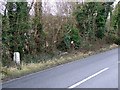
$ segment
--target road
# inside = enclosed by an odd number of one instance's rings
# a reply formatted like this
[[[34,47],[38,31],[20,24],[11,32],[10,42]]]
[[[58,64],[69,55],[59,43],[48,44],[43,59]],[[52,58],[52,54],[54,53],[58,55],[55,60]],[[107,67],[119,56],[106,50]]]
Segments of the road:
[[[55,67],[42,71],[36,73],[21,77],[21,78],[16,79],[3,83],[3,88],[118,88],[118,49],[115,49],[102,53],[90,56],[84,59],[79,60],[75,61]]]

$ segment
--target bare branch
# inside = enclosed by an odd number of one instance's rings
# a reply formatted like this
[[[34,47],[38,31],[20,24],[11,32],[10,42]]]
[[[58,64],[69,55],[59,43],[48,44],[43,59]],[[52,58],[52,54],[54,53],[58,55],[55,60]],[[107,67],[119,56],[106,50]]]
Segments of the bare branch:
[[[31,4],[31,7],[30,5],[28,12],[29,10],[29,13],[32,8],[34,4],[34,0],[33,0]]]

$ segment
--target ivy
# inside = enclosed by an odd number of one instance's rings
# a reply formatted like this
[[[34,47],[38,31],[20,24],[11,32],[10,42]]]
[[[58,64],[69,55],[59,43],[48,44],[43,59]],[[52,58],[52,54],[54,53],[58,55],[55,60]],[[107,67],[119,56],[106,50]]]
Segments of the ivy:
[[[81,39],[79,34],[79,30],[73,26],[71,25],[66,25],[66,28],[67,32],[64,36],[64,43],[65,43],[67,48],[70,49],[71,47],[70,48],[71,44],[71,41],[74,41],[75,47],[75,48],[79,48],[80,47]]]

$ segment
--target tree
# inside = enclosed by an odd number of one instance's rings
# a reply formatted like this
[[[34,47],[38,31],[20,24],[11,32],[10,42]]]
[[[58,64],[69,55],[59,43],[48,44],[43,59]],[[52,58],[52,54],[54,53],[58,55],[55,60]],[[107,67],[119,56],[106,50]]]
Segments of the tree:
[[[4,14],[2,24],[3,24],[2,27],[3,25],[2,33],[3,31],[2,35],[3,47],[4,47],[8,50],[6,51],[10,54],[5,54],[8,56],[6,57],[10,57],[8,59],[12,60],[13,56],[13,52],[17,51],[21,53],[22,56],[22,58],[25,52],[25,44],[27,37],[27,35],[26,35],[28,31],[29,25],[27,24],[29,24],[28,20],[29,16],[28,9],[28,5],[27,7],[28,3],[26,2],[7,2],[6,9]],[[6,12],[7,10],[7,14]],[[3,56],[4,58],[4,55]],[[7,58],[6,59],[7,61]]]
[[[77,23],[78,23],[77,27],[79,28],[79,31],[82,37],[86,38],[84,39],[86,40],[90,39],[95,38],[95,31],[96,27],[95,22],[97,7],[96,8],[97,3],[93,2],[89,3],[79,4],[78,3],[77,8],[75,12],[75,15]]]
[[[82,37],[86,38],[86,40],[94,40],[95,38],[96,37],[102,39],[105,35],[105,27],[106,23],[105,25],[109,12],[111,11],[111,6],[109,6],[113,3],[105,2],[100,2],[102,3],[98,2],[100,3],[96,2],[88,2],[90,3],[79,4],[77,6],[77,10],[75,12],[76,19],[78,23],[78,27],[80,31]]]
[[[105,2],[98,5],[97,13],[96,22],[98,30],[96,32],[96,37],[101,38],[101,39],[105,36],[106,30],[106,26],[105,28],[107,20],[109,13],[111,13],[112,10],[111,5],[114,3],[112,2]]]
[[[33,25],[34,29],[34,37],[37,49],[36,47],[36,51],[38,52],[42,52],[43,51],[44,43],[45,39],[44,41],[45,37],[45,35],[43,31],[42,20],[42,1],[36,1],[35,4],[34,8],[35,12],[34,23]]]
[[[110,21],[111,19],[110,23],[111,27],[110,25],[111,29],[109,31],[109,35],[111,39],[112,37],[113,41],[114,42],[119,45],[120,45],[120,30],[119,32],[120,29],[119,28],[120,24],[119,26],[120,21],[119,16],[120,18],[120,3],[119,1],[112,13],[111,17],[109,18],[111,18]]]

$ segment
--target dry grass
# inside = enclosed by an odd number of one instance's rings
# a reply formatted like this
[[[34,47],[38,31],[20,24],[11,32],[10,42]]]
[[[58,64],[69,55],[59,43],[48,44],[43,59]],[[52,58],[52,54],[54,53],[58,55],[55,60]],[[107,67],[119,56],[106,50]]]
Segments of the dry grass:
[[[12,68],[14,67],[8,68],[2,67],[2,71],[6,72],[6,74],[4,73],[3,72],[2,77],[3,81],[4,81],[15,78],[25,75],[36,72],[42,70],[53,67],[59,65],[73,61],[87,57],[94,54],[106,51],[111,49],[119,47],[118,46],[114,44],[106,47],[104,47],[98,50],[94,51],[89,51],[85,53],[81,52],[72,53],[67,55],[62,56],[58,59],[59,58],[54,58],[51,60],[45,61],[38,63],[31,63],[27,65],[22,65],[22,70],[18,70],[17,68]]]

